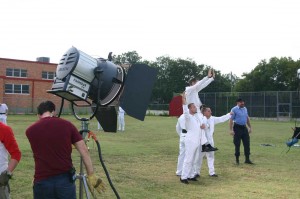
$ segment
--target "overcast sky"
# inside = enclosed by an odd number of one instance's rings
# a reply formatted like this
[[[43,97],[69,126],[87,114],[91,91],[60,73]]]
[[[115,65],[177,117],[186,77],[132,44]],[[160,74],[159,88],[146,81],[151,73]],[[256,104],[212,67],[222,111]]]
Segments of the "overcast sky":
[[[50,57],[51,63],[57,63],[66,50],[73,46],[93,56],[107,57],[108,52],[119,54],[129,51],[136,50],[143,59],[154,61],[156,57],[168,55],[173,58],[191,58],[199,64],[209,65],[225,73],[232,72],[239,76],[244,72],[249,72],[263,59],[268,59],[274,56],[280,57],[289,56],[296,60],[300,59],[300,0],[253,0],[249,1],[237,0],[150,0],[146,1],[140,0],[114,0],[110,1],[90,0],[79,1],[73,0],[2,0],[0,7],[0,57],[7,58],[31,60],[35,61],[37,57]]]

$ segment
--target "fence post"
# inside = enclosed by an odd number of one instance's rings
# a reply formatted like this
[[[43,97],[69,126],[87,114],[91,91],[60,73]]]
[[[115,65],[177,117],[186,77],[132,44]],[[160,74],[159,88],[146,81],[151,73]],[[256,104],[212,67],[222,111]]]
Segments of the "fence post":
[[[278,101],[279,103],[278,94],[278,90],[276,93],[276,111],[277,109],[276,113],[277,117],[277,121],[279,121],[279,108],[278,103],[279,105]]]
[[[263,108],[264,112],[264,119],[266,119],[266,114],[265,116],[266,109],[265,104],[266,104],[265,100],[266,102],[265,97],[265,91],[264,94],[264,110]]]

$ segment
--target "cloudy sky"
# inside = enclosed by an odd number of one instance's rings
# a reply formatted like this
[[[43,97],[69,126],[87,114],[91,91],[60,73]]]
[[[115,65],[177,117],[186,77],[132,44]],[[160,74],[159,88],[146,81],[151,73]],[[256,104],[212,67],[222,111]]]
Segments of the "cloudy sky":
[[[110,1],[90,0],[81,1],[73,0],[2,0],[0,8],[0,57],[5,58],[33,60],[41,56],[50,57],[51,63],[57,63],[64,52],[73,46],[93,56],[107,57],[108,52],[112,51],[115,55],[125,52],[135,50],[145,59],[154,61],[156,57],[168,55],[173,58],[191,58],[199,64],[209,65],[225,73],[232,72],[239,76],[244,72],[249,72],[263,59],[268,59],[274,56],[280,57],[289,56],[296,60],[300,59],[300,0],[253,0],[249,1],[235,0],[153,0],[149,1],[137,0],[114,0]]]

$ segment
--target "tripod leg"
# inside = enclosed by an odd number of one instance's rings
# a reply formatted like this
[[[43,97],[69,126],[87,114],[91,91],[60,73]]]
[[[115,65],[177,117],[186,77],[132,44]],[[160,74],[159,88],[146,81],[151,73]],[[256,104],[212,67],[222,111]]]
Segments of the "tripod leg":
[[[86,198],[89,199],[90,199],[90,197],[89,190],[87,185],[86,176],[83,176],[82,178],[85,191],[86,195]]]

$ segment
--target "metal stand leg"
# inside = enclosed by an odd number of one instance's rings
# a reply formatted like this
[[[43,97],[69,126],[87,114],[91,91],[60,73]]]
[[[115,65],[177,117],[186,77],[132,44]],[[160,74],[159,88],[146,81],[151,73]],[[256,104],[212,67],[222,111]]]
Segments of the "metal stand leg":
[[[84,192],[84,190],[86,194],[85,194],[87,199],[90,199],[90,195],[87,183],[86,175],[84,173],[84,169],[83,160],[81,156],[80,158],[80,173],[76,175],[76,179],[79,179],[79,199],[83,199]],[[81,129],[83,139],[85,140],[85,138],[88,132],[89,132],[88,127],[88,119],[82,119],[82,131]]]
[[[83,194],[84,194],[83,189],[84,187],[85,194],[87,199],[90,199],[90,195],[89,190],[87,184],[87,180],[85,175],[83,175],[77,174],[76,177],[76,179],[79,179],[79,198],[82,199],[83,199]]]

